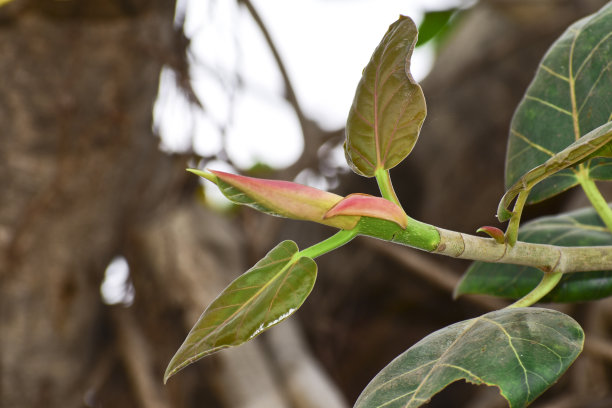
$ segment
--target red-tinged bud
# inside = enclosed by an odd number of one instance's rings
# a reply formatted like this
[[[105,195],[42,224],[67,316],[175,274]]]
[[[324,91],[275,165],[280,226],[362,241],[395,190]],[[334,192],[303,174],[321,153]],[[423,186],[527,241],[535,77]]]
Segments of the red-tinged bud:
[[[408,217],[401,207],[390,201],[380,197],[357,193],[349,195],[340,201],[324,215],[326,219],[332,219],[337,216],[352,215],[365,216],[382,219],[394,222],[404,229],[407,227]]]
[[[476,232],[478,233],[482,232],[488,235],[492,238],[498,243],[500,244],[504,244],[505,242],[505,237],[503,231],[495,227],[489,226],[484,226],[479,228]]]
[[[311,187],[286,181],[261,179],[243,176],[217,171],[209,170],[217,179],[217,184],[222,193],[233,202],[250,206],[256,209],[270,214],[294,219],[312,221],[347,230],[353,229],[359,220],[360,216],[346,215],[330,218],[324,218],[328,210],[342,200],[341,196]]]

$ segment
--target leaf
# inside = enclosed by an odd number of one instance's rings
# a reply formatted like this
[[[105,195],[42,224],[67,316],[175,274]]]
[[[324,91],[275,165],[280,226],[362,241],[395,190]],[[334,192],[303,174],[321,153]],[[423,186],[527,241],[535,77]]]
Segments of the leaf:
[[[516,308],[497,311],[448,326],[429,335],[396,358],[379,373],[364,390],[355,404],[355,408],[412,408],[422,406],[434,395],[450,384],[461,379],[471,383],[497,386],[512,408],[525,407],[557,380],[573,362],[582,350],[584,334],[580,326],[572,318],[557,311],[538,308]]]
[[[612,120],[612,100],[610,96],[612,89],[612,2],[594,14],[580,20],[569,27],[548,51],[541,62],[534,79],[516,110],[512,120],[506,162],[506,186],[509,190],[524,175],[593,130]],[[539,202],[577,185],[579,168],[568,168],[549,176],[534,187],[529,196],[528,203]],[[586,160],[582,165],[584,174],[593,179],[612,180],[612,163],[607,159]]]
[[[530,190],[538,183],[545,179],[562,170],[593,158],[610,156],[612,145],[612,122],[608,122],[585,135],[560,152],[551,157],[544,163],[534,168],[525,174],[512,186],[505,193],[500,202],[498,209],[498,219],[503,222],[510,218],[511,214],[509,207],[516,196],[522,191]]]
[[[495,227],[489,226],[484,226],[477,229],[477,233],[481,232],[486,234],[490,236],[492,238],[499,244],[504,244],[505,242],[505,237],[503,231]]]
[[[271,215],[316,222],[342,229],[350,230],[356,226],[359,220],[358,216],[341,215],[334,217],[325,218],[326,212],[344,198],[332,193],[296,183],[286,181],[262,179],[232,174],[219,171],[209,170],[213,175],[193,168],[187,170],[216,183],[221,192],[230,200],[235,203],[249,206],[257,210]]]
[[[251,339],[294,313],[303,303],[313,288],[317,272],[317,266],[312,259],[304,257],[293,258],[298,251],[297,245],[292,241],[283,241],[274,248],[259,262],[229,285],[208,307],[200,317],[167,367],[164,378],[164,382],[184,367],[207,355],[228,347],[239,345]]]
[[[389,169],[401,162],[411,151],[417,140],[421,127],[426,115],[426,107],[423,92],[410,73],[410,60],[417,38],[416,27],[411,19],[401,15],[399,20],[392,24],[373,54],[362,74],[348,118],[346,128],[346,141],[344,145],[347,162],[356,173],[368,177],[373,177],[378,168]]]
[[[612,236],[595,210],[591,207],[563,214],[541,218],[525,224],[519,230],[519,239],[526,242],[571,246],[593,246],[612,245]],[[535,268],[517,265],[474,262],[468,269],[455,290],[455,296],[467,294],[484,294],[515,299],[521,298],[534,288],[541,280],[543,272]],[[612,271],[595,271],[591,272],[580,272],[564,274],[560,282],[542,301],[549,302],[573,302],[595,300],[612,295]]]
[[[395,223],[404,229],[407,227],[408,217],[402,208],[387,199],[366,194],[355,193],[349,195],[339,202],[325,214],[325,218],[330,217],[334,217],[340,215],[350,215],[365,216],[387,220]]]
[[[456,8],[445,10],[439,10],[426,12],[423,19],[418,28],[418,40],[415,47],[421,46],[427,43],[431,40],[445,32],[451,19],[458,11]]]

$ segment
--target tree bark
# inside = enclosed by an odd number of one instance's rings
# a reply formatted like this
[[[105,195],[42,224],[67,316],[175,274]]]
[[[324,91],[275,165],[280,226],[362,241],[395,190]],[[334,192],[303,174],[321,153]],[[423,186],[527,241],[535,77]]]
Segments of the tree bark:
[[[182,30],[173,26],[174,4],[167,1],[109,0],[92,2],[70,1],[56,2],[16,0],[0,10],[0,121],[4,136],[0,136],[0,348],[0,407],[75,407],[79,406],[148,407],[190,406],[258,408],[313,407],[342,408],[347,405],[304,345],[295,339],[298,329],[287,326],[292,352],[278,353],[261,339],[234,350],[226,350],[182,372],[165,387],[161,384],[165,367],[200,314],[230,280],[249,267],[243,253],[246,246],[231,222],[202,210],[195,200],[196,182],[184,172],[187,157],[172,157],[159,151],[159,141],[152,131],[152,112],[162,67],[186,60]],[[104,305],[99,288],[107,265],[116,255],[127,258],[136,299],[131,307]],[[315,395],[335,395],[334,403],[306,397],[295,390],[309,390]]]

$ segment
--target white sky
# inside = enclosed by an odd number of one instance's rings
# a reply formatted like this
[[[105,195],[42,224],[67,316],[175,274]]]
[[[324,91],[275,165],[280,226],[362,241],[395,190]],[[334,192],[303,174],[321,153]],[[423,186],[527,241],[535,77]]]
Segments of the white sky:
[[[162,138],[162,147],[171,151],[184,151],[191,147],[199,154],[212,155],[220,150],[225,132],[226,151],[233,162],[240,168],[248,168],[259,161],[275,167],[288,166],[299,157],[304,143],[295,113],[282,97],[283,88],[281,76],[261,33],[246,10],[234,1],[218,0],[179,0],[179,9],[185,6],[186,14],[185,32],[191,40],[192,83],[205,108],[204,113],[189,105],[173,85],[173,73],[167,69],[161,74],[160,93],[154,110],[155,126]],[[402,14],[411,16],[418,25],[425,10],[443,9],[457,5],[460,0],[252,0],[270,32],[283,59],[303,110],[324,128],[335,129],[343,126],[362,70],[390,24]],[[433,58],[432,50],[426,46],[415,50],[411,71],[418,81],[429,71]],[[241,78],[242,86],[238,83],[236,73]]]

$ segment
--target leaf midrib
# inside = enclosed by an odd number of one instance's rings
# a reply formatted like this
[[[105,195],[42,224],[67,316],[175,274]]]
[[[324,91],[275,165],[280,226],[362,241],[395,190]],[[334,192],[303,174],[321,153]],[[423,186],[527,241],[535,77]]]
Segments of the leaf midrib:
[[[265,290],[273,283],[285,272],[287,268],[295,264],[301,258],[297,258],[292,262],[291,262],[293,255],[283,259],[260,266],[258,270],[284,261],[288,262],[275,275],[256,292],[227,318],[221,323],[216,326],[217,327],[207,334],[197,343],[193,346],[197,347],[206,342],[214,333],[227,326],[236,316],[239,313],[256,300],[264,290]],[[251,272],[258,271],[255,270]]]

